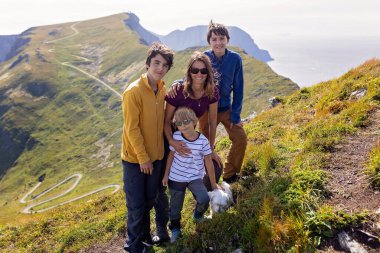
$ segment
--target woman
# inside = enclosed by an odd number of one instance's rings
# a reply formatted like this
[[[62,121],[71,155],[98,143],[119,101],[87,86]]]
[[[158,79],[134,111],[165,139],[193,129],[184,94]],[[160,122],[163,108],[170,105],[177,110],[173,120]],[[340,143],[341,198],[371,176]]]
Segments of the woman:
[[[214,81],[211,63],[208,57],[203,53],[199,52],[195,52],[190,59],[186,73],[184,84],[180,86],[174,97],[166,96],[165,98],[166,102],[164,130],[167,139],[169,143],[180,155],[185,156],[190,153],[190,149],[186,147],[186,145],[180,141],[175,141],[172,136],[172,125],[171,125],[174,113],[177,108],[182,106],[191,108],[195,113],[198,119],[204,115],[209,117],[208,129],[200,129],[202,133],[209,137],[210,145],[213,151],[212,156],[221,169],[221,159],[214,150],[217,121],[217,111],[219,96],[217,88]]]

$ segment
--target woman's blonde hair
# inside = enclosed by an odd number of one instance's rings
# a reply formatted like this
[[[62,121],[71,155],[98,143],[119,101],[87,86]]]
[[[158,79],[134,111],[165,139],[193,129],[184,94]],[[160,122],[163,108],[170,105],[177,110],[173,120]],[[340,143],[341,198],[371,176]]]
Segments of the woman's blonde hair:
[[[193,81],[191,75],[191,69],[194,62],[199,61],[204,63],[207,69],[207,77],[205,81],[204,88],[204,94],[208,96],[210,99],[215,97],[215,93],[214,95],[215,89],[215,85],[211,63],[211,62],[208,56],[201,52],[197,51],[191,56],[186,73],[184,84],[184,94],[186,98],[190,95],[194,96],[194,92],[192,88],[192,83]]]
[[[193,121],[194,126],[197,124],[198,118],[197,118],[195,113],[191,108],[187,107],[178,107],[175,112],[173,117],[174,123],[186,120],[190,120]]]

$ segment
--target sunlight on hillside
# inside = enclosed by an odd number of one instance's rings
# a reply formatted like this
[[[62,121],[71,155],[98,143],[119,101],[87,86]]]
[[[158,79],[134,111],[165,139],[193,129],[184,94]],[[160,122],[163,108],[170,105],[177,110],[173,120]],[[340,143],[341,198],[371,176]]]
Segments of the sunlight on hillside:
[[[36,196],[45,194],[41,200],[56,196],[70,188],[75,180],[63,181],[76,173],[83,175],[77,186],[59,198],[35,208],[40,210],[86,194],[107,185],[122,185],[120,158],[120,145],[122,117],[120,96],[129,81],[136,79],[144,70],[144,60],[147,48],[135,33],[123,24],[127,13],[100,19],[37,28],[29,32],[31,40],[20,58],[8,60],[0,70],[0,114],[0,134],[7,137],[7,149],[0,150],[3,154],[14,153],[18,156],[5,155],[1,157],[1,164],[9,164],[10,169],[1,167],[0,204],[3,208],[0,217],[0,248],[2,252],[77,252],[98,243],[106,243],[114,237],[124,237],[126,212],[124,194],[111,188],[41,213],[25,214],[21,213]],[[301,89],[288,78],[277,75],[267,65],[248,56],[236,48],[243,56],[245,75],[245,90],[243,118],[255,112],[260,113],[244,125],[249,140],[242,171],[242,179],[231,186],[238,202],[226,213],[216,214],[211,220],[198,224],[192,222],[192,198],[187,194],[183,215],[183,238],[167,248],[168,252],[196,251],[213,248],[213,252],[230,252],[238,248],[248,252],[313,252],[342,230],[351,226],[365,226],[370,220],[379,223],[375,210],[348,212],[329,205],[325,201],[331,194],[327,186],[332,174],[324,168],[335,147],[350,136],[367,127],[380,105],[380,60],[373,58],[339,78]],[[182,76],[192,49],[176,53],[175,64],[168,74],[166,80],[167,85]],[[374,145],[367,162],[368,182],[372,182],[375,187],[379,186],[378,145]],[[223,157],[230,144],[230,139],[221,137],[216,148]],[[276,97],[280,103],[272,109],[268,102],[270,97]],[[40,180],[41,187],[31,192]]]

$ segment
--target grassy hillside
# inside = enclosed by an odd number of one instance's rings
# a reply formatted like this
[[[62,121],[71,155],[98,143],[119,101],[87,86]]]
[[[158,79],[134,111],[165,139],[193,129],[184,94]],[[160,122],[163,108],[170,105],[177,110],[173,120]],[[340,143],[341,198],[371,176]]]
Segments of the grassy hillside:
[[[58,204],[110,184],[121,184],[121,169],[119,156],[122,120],[120,96],[127,84],[145,71],[145,59],[148,46],[141,44],[138,35],[123,24],[128,14],[119,14],[99,19],[32,28],[24,37],[30,41],[20,49],[21,53],[0,66],[0,150],[2,154],[0,161],[0,204],[3,208],[0,214],[0,224],[17,224],[27,222],[36,217],[19,213],[27,206],[58,194],[70,188],[75,180],[73,179],[52,190],[42,198],[35,197],[77,172],[84,175],[75,189],[64,196],[32,209],[37,211],[50,205]],[[293,82],[276,74],[265,64],[255,60],[241,52],[244,60],[246,87],[243,116],[249,115],[253,110],[260,111],[267,107],[267,98],[278,95],[289,94],[298,88]],[[182,76],[192,50],[176,52],[175,65],[166,78],[168,84]],[[25,199],[28,203],[19,202],[38,182],[44,174],[44,181],[32,194]],[[110,86],[107,87],[88,75],[103,81]],[[106,189],[103,193],[107,195],[112,189]],[[92,197],[86,197],[81,200],[86,201]]]
[[[138,38],[134,33],[126,30],[120,16],[112,16],[104,20],[104,31],[97,20],[79,23],[78,28],[90,33],[95,26],[103,32],[97,36],[83,37],[82,32],[75,36],[62,40],[56,40],[73,34],[71,27],[74,23],[33,29],[29,45],[23,50],[29,54],[28,60],[20,63],[10,71],[3,66],[2,73],[8,76],[1,80],[2,106],[10,105],[2,116],[1,127],[12,134],[17,129],[21,136],[19,143],[22,148],[26,146],[15,164],[2,179],[0,187],[0,205],[6,207],[0,216],[0,222],[18,222],[32,218],[27,215],[21,215],[20,211],[27,205],[18,202],[36,183],[39,176],[46,174],[42,187],[37,189],[33,194],[37,194],[75,173],[80,173],[84,175],[78,187],[65,196],[51,202],[52,205],[80,195],[108,184],[121,182],[119,160],[121,128],[121,117],[120,98],[95,81],[77,71],[61,64],[65,62],[78,65],[78,56],[89,57],[91,61],[102,61],[100,53],[87,52],[87,47],[127,50],[140,50],[140,54],[144,55],[147,47],[137,44]],[[107,25],[115,25],[114,32],[106,33]],[[123,90],[122,86],[115,85],[115,89]],[[105,34],[109,41],[101,41]],[[132,49],[129,42],[139,48]],[[115,32],[121,34],[115,40]],[[28,141],[33,143],[28,149]],[[92,74],[97,75],[96,68]],[[94,63],[94,67],[102,69]],[[45,43],[52,40],[57,42]],[[12,135],[18,137],[17,133]]]
[[[314,252],[324,239],[347,226],[364,222],[368,216],[361,213],[344,213],[322,203],[327,194],[326,185],[330,177],[323,169],[324,163],[329,156],[333,146],[349,135],[366,126],[367,118],[371,111],[380,110],[380,60],[370,60],[339,78],[308,88],[304,88],[287,97],[282,97],[280,105],[261,114],[244,126],[248,134],[249,144],[246,152],[243,171],[244,179],[233,185],[233,190],[237,195],[237,204],[225,213],[215,215],[212,220],[196,225],[191,220],[193,199],[187,195],[183,217],[183,229],[184,237],[175,244],[166,249],[169,252],[179,252],[186,248],[192,250],[212,247],[217,252],[229,252],[239,247],[249,252]],[[3,226],[0,232],[0,249],[5,252],[71,252],[83,249],[95,243],[104,242],[117,235],[123,236],[125,229],[125,210],[123,194],[119,194],[97,197],[93,201],[73,204],[38,215],[30,215],[35,219],[23,225],[11,226]],[[376,147],[368,162],[372,177],[379,177],[378,160],[378,147]],[[228,144],[226,137],[218,143],[217,148],[223,154]],[[363,98],[355,98],[351,93],[361,89],[367,90]]]

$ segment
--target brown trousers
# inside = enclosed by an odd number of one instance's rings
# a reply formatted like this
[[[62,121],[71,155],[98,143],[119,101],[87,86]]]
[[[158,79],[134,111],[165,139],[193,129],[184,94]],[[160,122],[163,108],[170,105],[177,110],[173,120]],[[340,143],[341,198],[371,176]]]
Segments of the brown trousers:
[[[228,154],[223,173],[223,178],[228,178],[232,176],[237,173],[240,173],[241,168],[244,157],[247,144],[247,138],[246,134],[244,130],[241,126],[237,125],[233,125],[232,129],[230,129],[230,110],[226,110],[228,111],[218,113],[217,118],[217,124],[222,123],[226,130],[232,143],[231,147]],[[209,113],[207,112],[199,118],[199,131],[203,134],[209,139]]]

